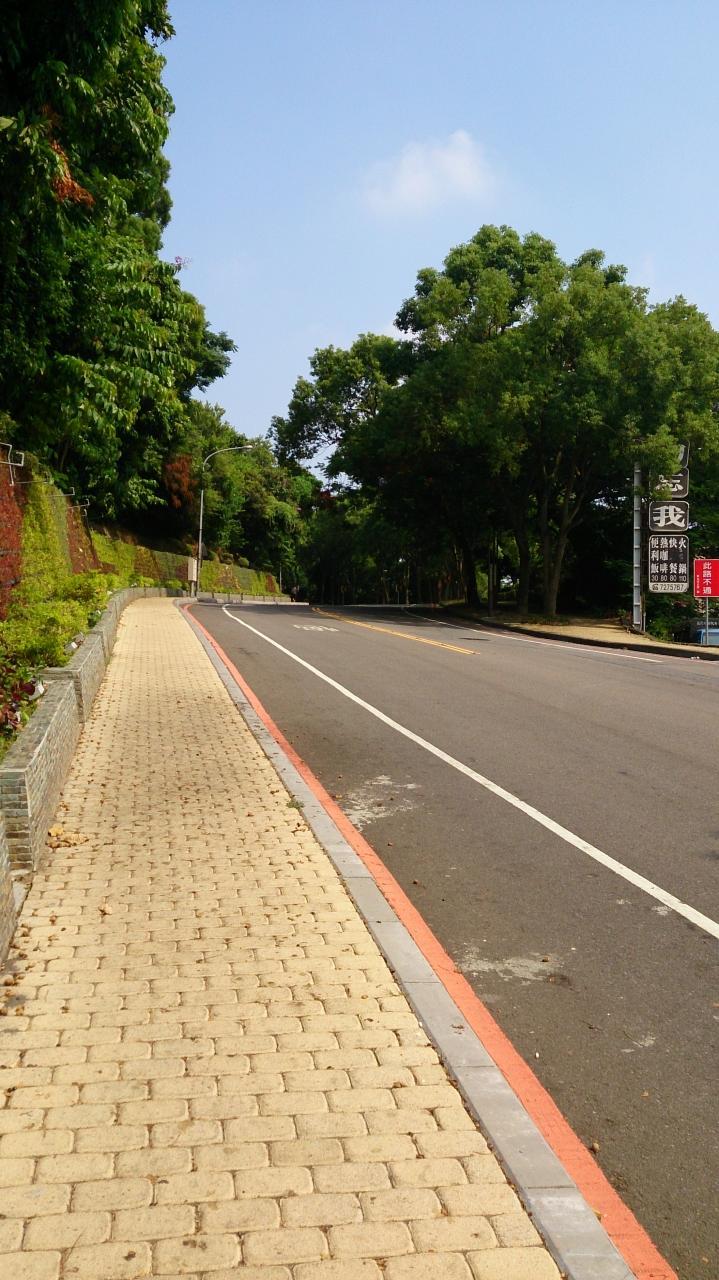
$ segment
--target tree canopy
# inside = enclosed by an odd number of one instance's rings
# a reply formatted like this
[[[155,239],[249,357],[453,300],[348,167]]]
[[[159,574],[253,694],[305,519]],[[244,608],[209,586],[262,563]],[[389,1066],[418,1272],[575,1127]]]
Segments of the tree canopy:
[[[156,0],[74,0],[59,8],[37,2],[8,0],[0,37],[0,409],[6,418],[5,432],[49,463],[59,478],[89,494],[95,512],[118,517],[160,501],[161,468],[183,433],[187,404],[194,388],[203,389],[224,372],[233,343],[223,334],[211,333],[199,302],[180,287],[179,265],[160,259],[161,233],[169,218],[168,165],[162,151],[173,103],[161,80],[164,62],[159,46],[172,32],[165,4]]]
[[[431,538],[460,554],[468,600],[477,601],[477,559],[501,536],[516,566],[519,605],[526,611],[533,585],[538,584],[543,612],[555,614],[567,560],[580,525],[611,506],[622,519],[630,511],[632,466],[640,461],[651,481],[672,470],[677,441],[690,441],[695,455],[711,468],[719,450],[719,341],[707,318],[682,298],[651,307],[645,290],[629,284],[624,267],[606,264],[601,251],[589,250],[572,263],[562,262],[553,243],[533,233],[522,238],[510,227],[483,226],[471,241],[450,251],[441,269],[420,270],[413,295],[400,306],[395,322],[404,339],[363,336],[345,353],[333,348],[315,352],[311,362],[312,378],[299,380],[286,417],[274,420],[275,439],[283,457],[306,460],[329,448],[327,475],[344,478],[417,543]]]

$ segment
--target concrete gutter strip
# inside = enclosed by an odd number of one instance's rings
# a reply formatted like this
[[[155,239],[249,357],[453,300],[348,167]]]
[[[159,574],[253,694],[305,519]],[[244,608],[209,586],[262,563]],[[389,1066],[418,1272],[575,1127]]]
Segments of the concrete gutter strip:
[[[210,643],[185,612],[186,617],[245,722],[274,767],[342,879],[352,899],[477,1122],[514,1185],[561,1271],[571,1280],[635,1280],[631,1272],[591,1209],[438,977],[377,886],[371,874],[261,720]]]
[[[455,619],[458,624],[473,628],[484,628],[510,632],[517,635],[535,637],[580,645],[597,647],[624,652],[650,653],[656,656],[669,656],[687,659],[698,659],[702,661],[719,661],[719,646],[712,652],[710,647],[682,645],[677,643],[665,644],[658,642],[649,643],[642,639],[635,640],[629,632],[626,643],[600,636],[594,637],[572,634],[570,629],[563,633],[559,631],[519,625],[493,618],[467,618],[460,614],[454,614],[446,610],[447,617]]]

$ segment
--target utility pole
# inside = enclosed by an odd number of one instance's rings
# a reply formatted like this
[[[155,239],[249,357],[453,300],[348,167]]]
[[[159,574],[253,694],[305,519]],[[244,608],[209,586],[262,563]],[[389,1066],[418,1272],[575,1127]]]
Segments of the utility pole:
[[[203,461],[201,471],[200,509],[199,516],[197,571],[197,578],[195,592],[196,597],[199,597],[203,556],[202,544],[203,534],[204,500],[204,476],[206,466],[210,459],[221,453],[234,452],[249,452],[255,447],[254,443],[240,446],[229,446],[212,451]]]
[[[641,468],[635,464],[633,475],[633,587],[632,626],[635,631],[644,632],[644,624],[642,604],[642,497],[641,493],[642,477]]]

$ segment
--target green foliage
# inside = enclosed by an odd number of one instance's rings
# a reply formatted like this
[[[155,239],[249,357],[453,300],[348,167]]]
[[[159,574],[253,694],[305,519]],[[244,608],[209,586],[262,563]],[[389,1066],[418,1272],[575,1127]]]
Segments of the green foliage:
[[[362,334],[347,352],[333,346],[316,350],[310,360],[312,379],[300,378],[296,383],[286,419],[273,419],[273,434],[279,448],[280,457],[299,461],[312,457],[319,449],[341,442],[365,421],[375,418],[379,413],[385,392],[407,372],[411,347],[385,335]]]
[[[67,499],[57,488],[37,474],[26,486],[21,538],[22,560],[21,581],[13,597],[6,620],[0,624],[0,656],[34,669],[44,665],[62,665],[66,660],[65,646],[76,633],[88,631],[107,601],[107,581],[101,573],[93,572],[73,575],[67,528]]]
[[[701,610],[692,596],[667,596],[651,593],[647,599],[646,622],[648,633],[658,640],[677,640],[687,641],[690,637],[690,629],[692,620],[700,616]]]
[[[102,609],[105,605],[107,600],[108,584],[107,577],[98,571],[81,574],[75,574],[60,583],[57,589],[57,597],[61,600],[75,601],[85,606],[90,614]]]
[[[200,479],[206,480],[206,540],[215,552],[294,573],[312,481],[278,464],[266,446],[249,458],[219,456],[201,478],[201,462],[209,453],[243,443],[217,409],[192,398],[226,372],[234,345],[226,334],[211,332],[200,303],[180,286],[181,261],[165,262],[159,256],[162,229],[168,221],[167,162],[162,152],[173,106],[162,79],[161,43],[173,34],[164,0],[68,0],[61,11],[38,0],[6,0],[0,37],[0,410],[4,436],[32,449],[64,484],[89,497],[92,516],[119,521],[135,530],[139,545],[159,538],[191,550],[196,535]],[[122,581],[184,579],[184,567],[153,553],[96,543],[103,563],[112,564]],[[383,340],[371,338],[362,359],[381,364]]]
[[[118,583],[124,586],[152,586],[173,584],[170,589],[187,590],[187,556],[163,551],[157,551],[94,531],[91,538],[101,561],[114,566]],[[211,559],[203,561],[202,578],[202,589],[211,592],[243,593],[256,595],[278,592],[276,582],[271,575],[269,586],[267,575],[236,563]]]
[[[98,531],[93,529],[92,536],[93,545],[101,562],[112,566],[119,586],[128,586],[135,567],[135,547],[131,544],[117,539],[113,539]]]
[[[719,444],[719,339],[706,318],[682,298],[649,309],[645,290],[629,285],[624,268],[605,264],[602,253],[591,249],[570,265],[561,261],[552,242],[533,234],[522,239],[511,228],[485,226],[467,243],[450,251],[441,269],[420,270],[414,294],[400,309],[396,324],[409,338],[404,344],[365,335],[345,353],[330,347],[311,358],[312,380],[298,380],[286,419],[275,419],[275,437],[283,458],[299,460],[331,449],[325,472],[355,486],[368,532],[381,514],[410,552],[418,570],[430,546],[444,554],[445,580],[459,557],[468,601],[479,604],[477,562],[498,539],[516,547],[519,608],[528,613],[530,594],[539,586],[543,614],[553,616],[578,529],[601,508],[625,517],[634,461],[641,463],[650,480],[671,471],[678,441],[690,440],[697,467],[716,474]],[[716,524],[708,491],[700,509],[705,533]],[[393,542],[383,534],[374,554]]]
[[[32,709],[31,700],[36,691],[36,682],[28,664],[11,655],[0,653],[0,758],[11,744],[13,736],[28,720]]]
[[[88,610],[77,600],[54,600],[44,601],[35,600],[12,607],[6,620],[0,624],[0,645],[3,651],[34,670],[47,665],[64,665],[68,659],[66,646],[73,636],[88,629]]]
[[[208,592],[255,595],[275,594],[278,590],[277,585],[272,575],[231,564],[225,564],[217,560],[204,560],[202,568],[201,590]]]
[[[164,0],[68,0],[61,11],[38,0],[6,0],[0,32],[0,220],[0,408],[14,423],[13,434],[91,501],[96,513],[113,516],[140,512],[164,501],[161,476],[182,435],[192,389],[203,389],[225,372],[233,345],[226,335],[211,333],[199,303],[179,286],[179,264],[160,261],[161,231],[168,219],[167,162],[162,153],[173,103],[161,80],[164,61],[158,46],[172,31]]]
[[[43,600],[55,594],[58,583],[65,580],[71,568],[66,516],[66,499],[56,488],[43,479],[35,477],[26,488],[26,505],[23,513],[22,540],[23,577],[20,590],[23,600]]]

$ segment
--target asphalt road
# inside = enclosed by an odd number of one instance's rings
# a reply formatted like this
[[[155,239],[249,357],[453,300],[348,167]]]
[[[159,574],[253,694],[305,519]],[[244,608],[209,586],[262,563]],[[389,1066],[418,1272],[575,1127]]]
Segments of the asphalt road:
[[[719,810],[717,804],[719,665],[597,650],[464,626],[450,628],[400,612],[348,611],[332,618],[302,607],[248,606],[226,613],[216,606],[197,606],[195,614],[223,647],[296,749],[371,843],[585,1142],[593,1147],[604,1171],[683,1280],[719,1278],[719,1055]],[[570,834],[650,882],[642,888],[568,841]],[[551,822],[549,828],[511,801],[531,806]],[[290,655],[296,655],[342,687],[333,687]],[[508,796],[494,794],[475,775],[501,787]]]

